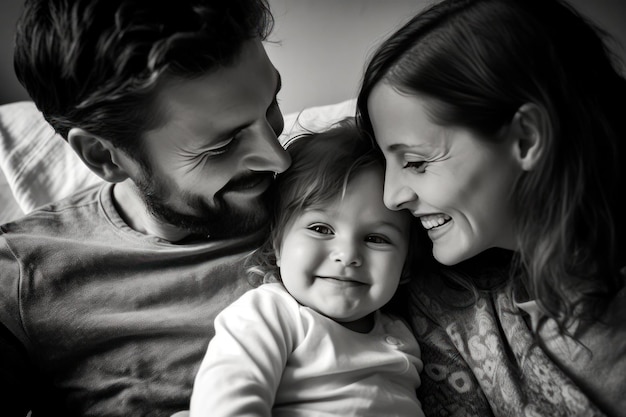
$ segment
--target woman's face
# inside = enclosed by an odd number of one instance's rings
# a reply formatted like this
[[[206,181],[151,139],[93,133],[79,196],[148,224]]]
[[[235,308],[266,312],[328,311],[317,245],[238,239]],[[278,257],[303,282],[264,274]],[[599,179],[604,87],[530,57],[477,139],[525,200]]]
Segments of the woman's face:
[[[483,138],[465,128],[441,126],[433,123],[428,116],[428,101],[417,96],[401,94],[388,84],[380,83],[373,89],[368,101],[368,108],[377,142],[385,156],[386,164],[384,199],[386,206],[393,210],[407,209],[420,220],[433,243],[433,255],[441,264],[452,265],[472,257],[491,247],[514,249],[513,212],[510,201],[510,194],[521,171],[516,154],[516,141],[512,138],[505,138],[498,143]]]

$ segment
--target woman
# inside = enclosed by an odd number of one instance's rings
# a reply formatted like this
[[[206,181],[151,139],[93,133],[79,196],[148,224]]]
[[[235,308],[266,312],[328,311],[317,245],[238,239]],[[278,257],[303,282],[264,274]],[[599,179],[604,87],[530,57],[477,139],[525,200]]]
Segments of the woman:
[[[563,415],[626,415],[626,363],[626,244],[624,192],[626,185],[624,170],[626,131],[623,121],[626,81],[615,68],[613,58],[603,40],[605,35],[564,2],[553,0],[445,0],[419,13],[380,46],[368,65],[358,100],[359,123],[372,134],[386,161],[385,204],[395,210],[407,209],[421,221],[431,240],[433,257],[456,275],[455,281],[423,278],[413,289],[413,328],[422,347],[425,369],[421,394],[426,415]]]

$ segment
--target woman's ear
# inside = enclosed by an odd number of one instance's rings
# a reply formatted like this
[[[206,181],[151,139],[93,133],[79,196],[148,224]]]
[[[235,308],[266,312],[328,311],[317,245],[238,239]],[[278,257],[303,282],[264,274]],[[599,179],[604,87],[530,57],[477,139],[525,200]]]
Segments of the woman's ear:
[[[522,170],[529,171],[535,168],[538,162],[542,157],[546,147],[548,138],[551,133],[549,117],[545,109],[542,107],[532,103],[526,103],[520,107],[514,116],[510,126],[510,133],[516,147],[515,154]]]
[[[116,161],[119,159],[117,154],[121,152],[108,141],[79,128],[72,128],[68,134],[68,143],[83,162],[89,169],[101,178],[109,182],[115,183],[125,181],[129,176],[124,169]]]

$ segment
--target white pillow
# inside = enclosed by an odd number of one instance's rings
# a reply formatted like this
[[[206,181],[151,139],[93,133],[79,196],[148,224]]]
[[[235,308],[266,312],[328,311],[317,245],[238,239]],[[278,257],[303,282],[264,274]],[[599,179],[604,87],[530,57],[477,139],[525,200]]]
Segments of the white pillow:
[[[60,136],[56,135],[52,127],[48,124],[32,102],[24,101],[0,106],[0,165],[17,203],[26,214],[41,205],[66,196],[85,187],[102,180],[88,169]]]
[[[0,165],[18,205],[27,213],[39,206],[64,197],[102,180],[88,169],[62,138],[56,134],[37,109],[33,102],[23,101],[0,106]],[[354,115],[356,100],[352,99],[335,104],[304,109],[301,113],[292,113],[285,115],[285,129],[280,138],[281,143],[285,143],[289,138],[308,130],[315,131],[324,130],[343,118]]]

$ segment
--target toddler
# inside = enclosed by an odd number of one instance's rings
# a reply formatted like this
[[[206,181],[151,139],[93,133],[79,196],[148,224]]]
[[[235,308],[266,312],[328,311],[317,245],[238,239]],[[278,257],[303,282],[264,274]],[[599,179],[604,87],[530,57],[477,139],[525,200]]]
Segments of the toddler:
[[[422,365],[418,344],[403,320],[380,310],[394,297],[399,284],[410,274],[407,256],[412,238],[412,218],[408,212],[393,212],[383,205],[384,169],[367,140],[361,136],[350,119],[325,132],[300,136],[287,147],[293,162],[290,168],[278,177],[274,191],[274,213],[270,238],[266,245],[253,254],[255,274],[261,274],[264,284],[248,292],[221,313],[215,320],[216,335],[211,341],[196,378],[191,401],[191,416],[380,416],[423,416],[420,403],[416,396]]]

